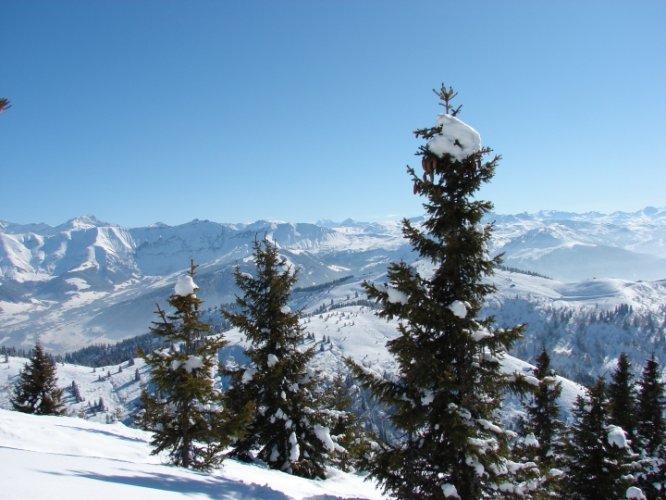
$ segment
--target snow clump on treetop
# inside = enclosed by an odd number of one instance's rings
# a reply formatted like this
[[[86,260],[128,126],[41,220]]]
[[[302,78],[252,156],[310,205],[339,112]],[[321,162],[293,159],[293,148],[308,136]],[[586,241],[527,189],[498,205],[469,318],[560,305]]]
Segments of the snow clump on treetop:
[[[429,151],[441,158],[447,153],[454,157],[455,160],[461,161],[472,154],[481,150],[481,141],[480,134],[471,127],[454,116],[447,114],[437,114],[436,126],[441,126],[443,130],[438,134],[434,135],[427,145]]]
[[[177,280],[174,289],[174,294],[178,296],[185,297],[193,294],[198,288],[193,279],[190,275],[180,275]]]

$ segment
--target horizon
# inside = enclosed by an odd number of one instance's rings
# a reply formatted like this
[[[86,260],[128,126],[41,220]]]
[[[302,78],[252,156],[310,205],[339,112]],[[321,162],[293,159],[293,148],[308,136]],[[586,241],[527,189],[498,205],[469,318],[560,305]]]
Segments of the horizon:
[[[241,221],[226,221],[195,217],[188,221],[172,224],[157,221],[141,226],[128,226],[108,220],[99,218],[93,214],[82,214],[54,224],[50,224],[42,221],[32,221],[18,222],[0,218],[0,223],[6,223],[20,226],[39,225],[44,225],[55,228],[74,221],[90,219],[101,224],[129,229],[160,226],[171,227],[176,227],[199,222],[207,222],[224,225],[250,225],[263,222],[267,223],[288,224],[305,224],[322,225],[329,224],[342,226],[346,223],[370,224],[375,223],[398,223],[405,218],[412,220],[425,216],[424,214],[393,218],[386,218],[382,220],[365,220],[353,217],[347,217],[337,220],[318,218],[313,221],[307,221],[261,218],[255,220]],[[582,216],[589,215],[609,216],[622,214],[633,215],[641,213],[660,212],[666,212],[666,205],[662,206],[646,206],[636,210],[592,211],[574,211],[551,209],[546,209],[530,212],[526,211],[514,213],[506,213],[492,210],[487,214],[505,217],[510,216],[535,216],[556,214]]]
[[[4,1],[0,18],[1,94],[13,105],[0,114],[0,167],[4,173],[0,218],[19,223],[39,220],[51,226],[90,212],[125,227],[141,227],[160,221],[173,226],[195,219],[256,221],[261,219],[312,222],[317,219],[382,221],[420,215],[423,199],[413,195],[406,167],[411,164],[420,173],[414,129],[432,126],[441,108],[431,90],[443,83],[459,91],[460,118],[481,133],[483,143],[503,157],[493,179],[478,192],[479,198],[492,201],[496,213],[637,211],[647,206],[662,206],[666,172],[666,114],[665,3],[655,0],[568,2],[535,5],[526,0],[501,5],[485,0],[460,4],[427,0],[417,3],[371,0],[357,3],[249,0],[244,2],[196,3],[158,1],[97,3],[74,0],[64,3]]]

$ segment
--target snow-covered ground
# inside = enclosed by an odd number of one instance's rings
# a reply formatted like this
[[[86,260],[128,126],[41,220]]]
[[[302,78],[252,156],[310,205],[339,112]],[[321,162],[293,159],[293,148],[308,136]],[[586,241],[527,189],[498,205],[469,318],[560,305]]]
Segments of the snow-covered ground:
[[[331,469],[327,480],[309,480],[296,477],[260,466],[241,463],[230,459],[225,461],[220,469],[209,473],[201,473],[166,465],[163,457],[150,455],[149,433],[127,427],[121,423],[103,424],[78,418],[35,416],[0,409],[0,459],[3,480],[0,489],[0,497],[13,500],[60,499],[75,499],[116,500],[120,498],[161,499],[173,498],[282,500],[291,499],[380,499],[385,497],[370,483],[360,476]]]

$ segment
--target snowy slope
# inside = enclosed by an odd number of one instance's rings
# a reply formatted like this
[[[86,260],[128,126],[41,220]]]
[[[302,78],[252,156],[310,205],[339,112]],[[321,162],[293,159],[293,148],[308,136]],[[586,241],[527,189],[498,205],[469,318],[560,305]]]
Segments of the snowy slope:
[[[3,483],[0,494],[3,498],[20,499],[107,499],[130,498],[153,499],[177,498],[254,499],[379,499],[384,497],[368,482],[364,482],[362,477],[330,469],[330,478],[323,481],[307,480],[257,466],[226,460],[221,469],[207,474],[164,465],[164,457],[150,455],[149,434],[118,423],[107,425],[76,418],[35,416],[0,409],[0,460],[3,470],[3,477],[12,479]]]

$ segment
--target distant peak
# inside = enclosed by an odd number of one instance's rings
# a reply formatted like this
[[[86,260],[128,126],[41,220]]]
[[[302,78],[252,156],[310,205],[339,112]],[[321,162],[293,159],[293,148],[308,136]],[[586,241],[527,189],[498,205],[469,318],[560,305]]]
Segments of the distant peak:
[[[66,227],[74,229],[84,229],[94,227],[107,226],[109,224],[99,220],[93,215],[83,215],[71,219],[60,227]]]

